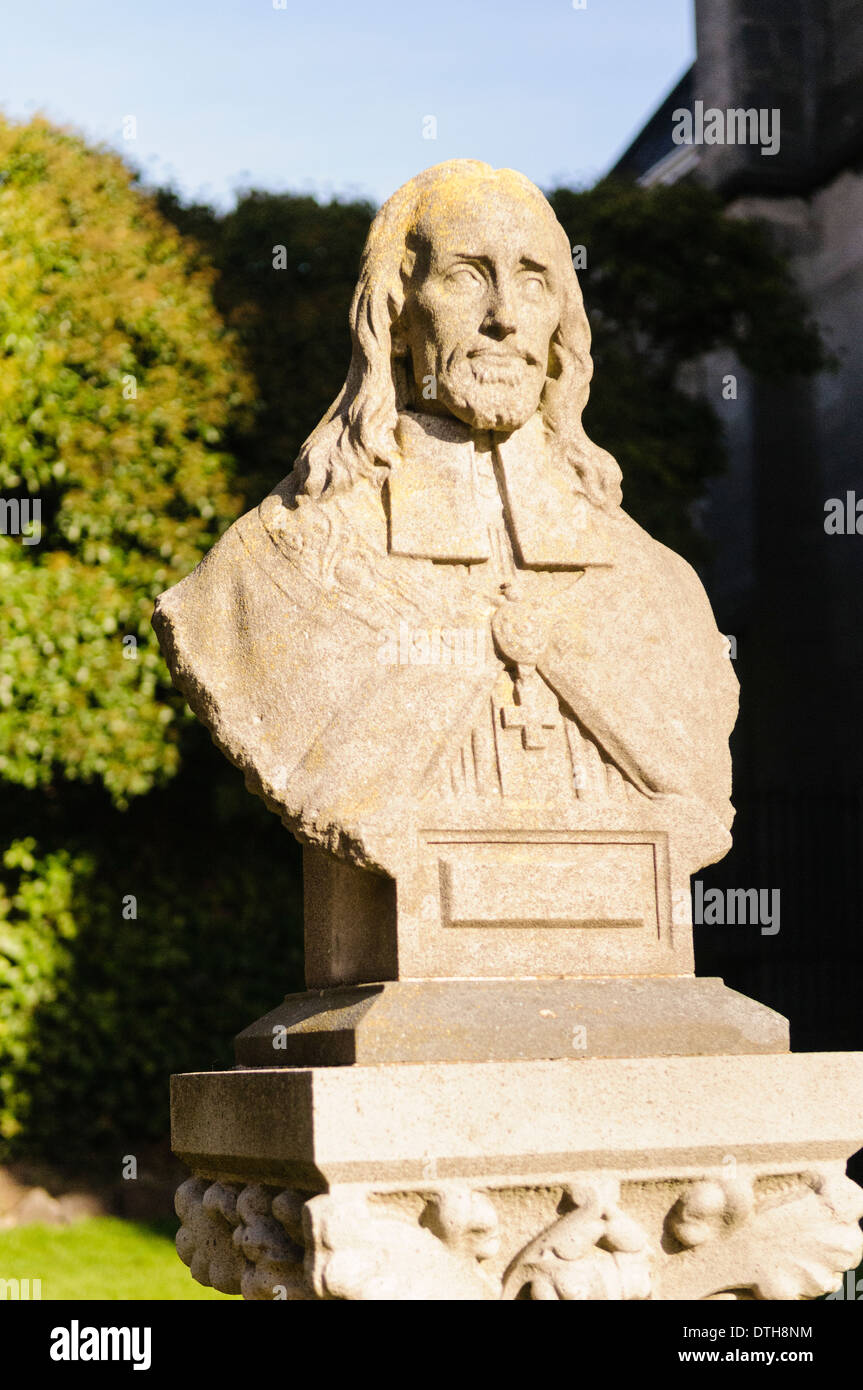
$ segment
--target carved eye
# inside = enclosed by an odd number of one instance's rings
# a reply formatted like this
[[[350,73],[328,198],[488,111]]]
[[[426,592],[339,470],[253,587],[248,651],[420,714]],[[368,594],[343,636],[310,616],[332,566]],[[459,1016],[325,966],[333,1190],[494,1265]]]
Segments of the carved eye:
[[[546,286],[545,281],[542,276],[535,274],[521,276],[521,284],[523,292],[527,297],[534,298],[538,298],[545,292]]]
[[[483,278],[476,269],[468,265],[461,265],[453,268],[447,275],[447,283],[457,290],[465,291],[483,288]]]

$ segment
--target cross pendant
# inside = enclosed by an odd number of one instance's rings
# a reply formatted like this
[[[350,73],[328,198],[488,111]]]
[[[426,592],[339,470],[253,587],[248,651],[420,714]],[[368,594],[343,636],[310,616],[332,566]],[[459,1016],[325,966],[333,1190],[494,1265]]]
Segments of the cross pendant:
[[[548,743],[547,732],[559,726],[560,717],[557,699],[542,679],[538,677],[534,668],[518,665],[514,691],[515,706],[503,706],[501,712],[503,727],[508,728],[521,728],[522,746],[526,749],[544,749]]]

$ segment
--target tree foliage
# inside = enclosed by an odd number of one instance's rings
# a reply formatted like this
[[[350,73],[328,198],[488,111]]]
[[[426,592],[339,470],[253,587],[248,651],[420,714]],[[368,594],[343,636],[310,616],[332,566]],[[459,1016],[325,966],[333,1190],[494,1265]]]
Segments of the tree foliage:
[[[257,408],[251,427],[244,434],[241,451],[242,481],[247,501],[257,503],[289,470],[303,442],[335,397],[346,375],[350,357],[348,312],[359,268],[360,256],[374,210],[365,202],[332,201],[323,205],[308,197],[251,190],[242,196],[233,210],[220,217],[203,205],[184,206],[171,192],[162,191],[159,205],[184,233],[196,239],[217,271],[215,301],[243,350],[257,385]]]
[[[245,832],[246,846],[237,854],[237,824],[221,824],[202,807],[171,795],[184,806],[185,818],[160,834],[157,818],[136,810],[107,824],[90,823],[82,834],[66,823],[60,844],[50,832],[12,838],[0,859],[0,1154],[37,1153],[68,1160],[133,1151],[138,1142],[163,1139],[168,1127],[168,1078],[173,1072],[232,1066],[232,1035],[272,1006],[289,987],[301,988],[300,883],[279,864],[285,833],[275,820],[262,831],[254,817]]]
[[[179,234],[158,212],[117,156],[88,148],[79,138],[38,120],[24,127],[0,121],[0,494],[39,501],[43,534],[38,546],[0,536],[0,775],[27,786],[50,785],[57,777],[101,780],[120,805],[177,770],[179,756],[171,728],[178,705],[164,702],[170,684],[148,624],[156,594],[195,565],[237,510],[225,437],[252,390],[211,299],[211,274],[194,263]],[[136,637],[135,660],[124,659],[123,636]]]

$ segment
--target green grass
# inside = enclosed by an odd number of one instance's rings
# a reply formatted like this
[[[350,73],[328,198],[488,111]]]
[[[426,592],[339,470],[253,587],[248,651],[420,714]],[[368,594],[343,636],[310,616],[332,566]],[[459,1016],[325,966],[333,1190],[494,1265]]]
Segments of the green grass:
[[[67,1226],[32,1224],[0,1232],[0,1279],[42,1279],[42,1300],[196,1300],[225,1299],[224,1295],[196,1283],[175,1252],[174,1243],[175,1223],[168,1221],[145,1223],[107,1217],[82,1220]]]

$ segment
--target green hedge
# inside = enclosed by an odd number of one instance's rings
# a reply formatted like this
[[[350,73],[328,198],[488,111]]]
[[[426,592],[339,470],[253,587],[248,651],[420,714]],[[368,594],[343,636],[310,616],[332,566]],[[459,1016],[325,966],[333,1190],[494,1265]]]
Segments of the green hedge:
[[[261,808],[253,807],[250,826],[238,835],[237,822],[216,826],[187,806],[174,827],[148,816],[108,818],[101,836],[65,834],[62,846],[26,836],[10,842],[0,865],[0,1159],[40,1153],[55,1160],[133,1152],[137,1142],[162,1139],[168,1128],[168,1077],[172,1072],[231,1066],[233,1034],[301,985],[301,893],[297,854],[285,831]],[[130,894],[136,898],[136,917],[128,915]]]

